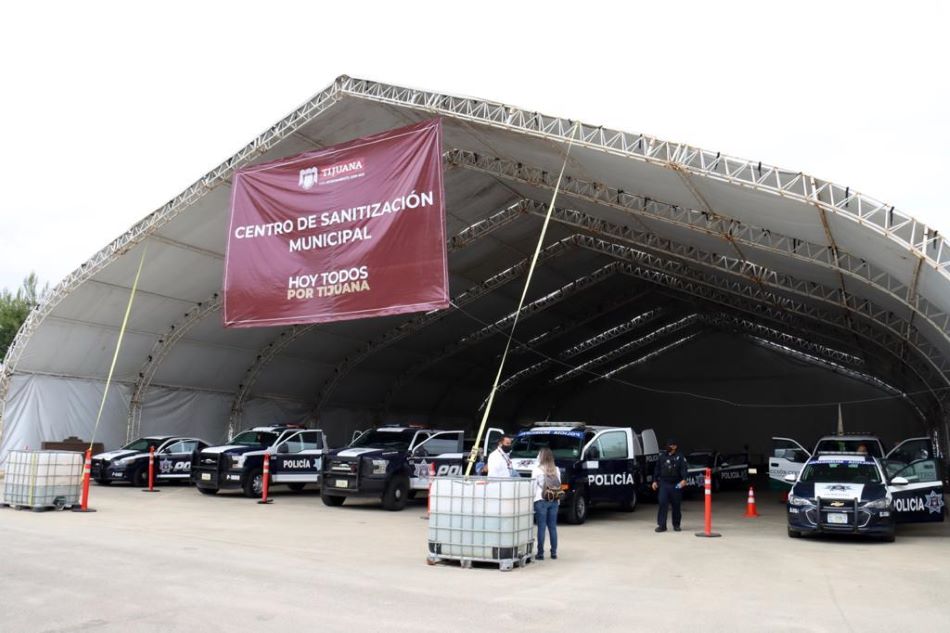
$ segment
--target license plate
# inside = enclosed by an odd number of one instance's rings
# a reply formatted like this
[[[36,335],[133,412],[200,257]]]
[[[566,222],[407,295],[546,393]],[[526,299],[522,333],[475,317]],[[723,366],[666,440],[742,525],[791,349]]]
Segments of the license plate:
[[[335,479],[335,487],[340,488],[347,488],[348,486],[348,481],[346,480],[341,480],[337,479],[336,481]]]
[[[206,473],[201,473],[201,479],[204,481],[210,481],[211,479],[211,473],[208,473],[204,472]]]
[[[828,523],[833,524],[848,524],[848,515],[839,513],[830,513],[827,515]]]

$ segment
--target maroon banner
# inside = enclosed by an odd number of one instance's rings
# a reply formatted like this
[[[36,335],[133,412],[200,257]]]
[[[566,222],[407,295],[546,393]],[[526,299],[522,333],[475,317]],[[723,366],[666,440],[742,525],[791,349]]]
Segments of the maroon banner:
[[[238,171],[233,180],[231,217],[225,265],[223,315],[225,327],[250,327],[325,322],[447,308],[449,304],[445,238],[441,119],[432,120]]]

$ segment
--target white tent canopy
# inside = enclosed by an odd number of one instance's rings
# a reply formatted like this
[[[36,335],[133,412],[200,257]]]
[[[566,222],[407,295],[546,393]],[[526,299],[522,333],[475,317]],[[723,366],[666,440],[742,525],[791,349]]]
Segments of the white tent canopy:
[[[290,420],[314,422],[338,438],[374,422],[411,416],[444,425],[470,426],[488,389],[526,268],[572,132],[575,136],[548,238],[517,336],[522,343],[507,368],[497,415],[502,423],[571,411],[611,385],[569,368],[578,365],[631,382],[656,378],[666,360],[677,389],[702,393],[722,356],[757,347],[775,367],[806,364],[862,389],[830,391],[823,399],[883,400],[875,415],[945,435],[950,375],[950,247],[938,232],[885,203],[807,174],[654,138],[553,117],[493,102],[398,87],[344,76],[118,238],[61,282],[32,313],[8,352],[0,376],[0,453],[73,434],[89,439],[142,248],[149,247],[99,436],[109,446],[144,432],[185,432],[215,439],[246,424]],[[236,169],[434,117],[443,116],[450,284],[455,307],[443,312],[311,326],[231,330],[222,328],[220,297],[232,174]],[[735,403],[802,404],[817,395],[760,390],[735,380],[724,393]],[[627,389],[614,409],[635,408],[642,391]],[[711,359],[687,382],[694,360],[705,349]]]

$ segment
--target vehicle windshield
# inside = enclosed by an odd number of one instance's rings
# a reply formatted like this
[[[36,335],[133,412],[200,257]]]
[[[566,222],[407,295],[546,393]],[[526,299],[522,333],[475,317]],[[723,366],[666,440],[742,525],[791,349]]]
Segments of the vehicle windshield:
[[[857,484],[882,483],[878,469],[873,464],[867,463],[845,462],[828,462],[826,463],[812,463],[805,466],[800,478],[800,482],[811,483],[846,483]]]
[[[417,431],[416,429],[404,429],[394,430],[372,429],[367,431],[354,440],[349,446],[349,448],[357,448],[361,447],[372,448],[383,448],[395,450],[408,450]]]
[[[520,434],[515,437],[512,444],[512,449],[510,454],[512,458],[536,458],[540,449],[545,447],[550,448],[556,459],[576,459],[580,457],[583,446],[583,432],[577,431],[566,431],[562,432],[551,432],[537,433],[529,432]]]
[[[278,436],[276,433],[263,431],[244,431],[233,438],[229,443],[235,445],[254,446],[269,447],[275,442]]]
[[[863,453],[871,455],[872,457],[883,458],[881,452],[879,443],[876,441],[856,439],[825,439],[818,442],[815,453],[826,452],[840,452]]]
[[[148,451],[150,447],[158,448],[158,447],[162,442],[162,440],[153,438],[140,438],[123,447],[123,449],[144,452]]]
[[[689,468],[709,468],[713,466],[713,455],[706,453],[695,453],[687,455],[686,459]]]

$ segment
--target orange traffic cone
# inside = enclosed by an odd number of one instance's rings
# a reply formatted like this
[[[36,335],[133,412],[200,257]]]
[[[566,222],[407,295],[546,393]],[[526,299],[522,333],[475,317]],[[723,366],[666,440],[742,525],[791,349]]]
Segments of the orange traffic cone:
[[[748,518],[755,518],[759,516],[758,512],[757,512],[754,494],[754,489],[750,485],[748,493],[747,508],[746,512],[744,516]]]

